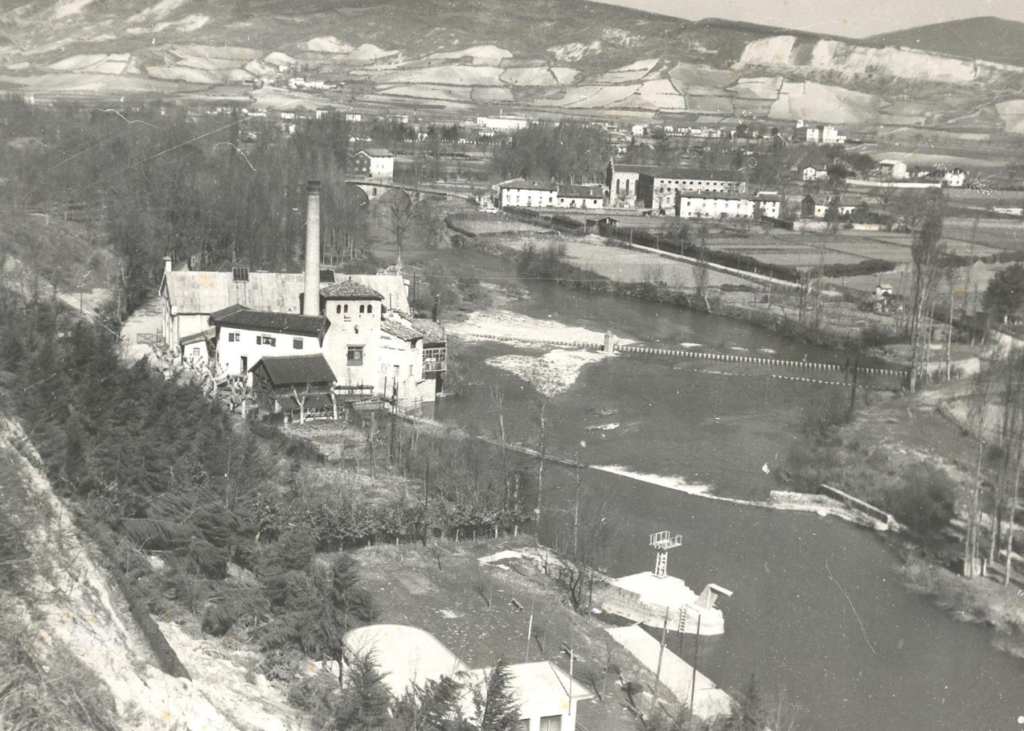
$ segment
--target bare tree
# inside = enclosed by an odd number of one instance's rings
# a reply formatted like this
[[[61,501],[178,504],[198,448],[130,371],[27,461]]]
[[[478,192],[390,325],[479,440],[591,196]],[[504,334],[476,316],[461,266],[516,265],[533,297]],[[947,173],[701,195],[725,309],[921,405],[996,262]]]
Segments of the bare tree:
[[[401,271],[403,244],[407,234],[416,221],[417,207],[407,193],[397,189],[386,192],[380,199],[378,203],[382,225],[394,238],[397,249],[397,269]]]
[[[916,391],[922,323],[926,303],[931,293],[936,280],[943,253],[939,246],[943,228],[942,198],[940,197],[921,200],[907,213],[915,218],[914,239],[911,250],[912,260],[911,320],[910,327],[911,362],[910,385],[911,392]]]

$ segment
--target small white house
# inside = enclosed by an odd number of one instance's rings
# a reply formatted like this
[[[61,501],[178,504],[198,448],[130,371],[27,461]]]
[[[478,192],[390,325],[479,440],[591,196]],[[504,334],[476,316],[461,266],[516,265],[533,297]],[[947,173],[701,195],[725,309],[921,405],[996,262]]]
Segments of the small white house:
[[[360,150],[353,156],[353,167],[356,174],[366,177],[381,179],[393,179],[395,158],[393,154],[386,150],[374,148],[365,148]]]
[[[828,179],[828,171],[824,168],[819,169],[809,165],[802,170],[802,180],[807,181],[813,181]]]
[[[478,116],[476,120],[476,126],[486,129],[509,132],[527,128],[530,124],[530,120],[524,117],[517,117],[501,115],[497,117],[483,116]]]
[[[904,161],[890,159],[880,161],[879,166],[880,173],[882,177],[894,180],[904,180],[908,178],[908,170],[907,165]]]
[[[752,195],[726,192],[699,192],[679,191],[677,194],[675,212],[678,217],[714,219],[729,218],[752,219],[757,215],[779,218],[781,201],[777,193],[769,192],[759,192]]]
[[[964,187],[966,180],[966,172],[959,168],[954,168],[945,171],[942,179],[944,187],[960,188]]]
[[[360,113],[352,112],[347,112],[345,115],[345,122],[355,123],[362,122],[362,116]]]

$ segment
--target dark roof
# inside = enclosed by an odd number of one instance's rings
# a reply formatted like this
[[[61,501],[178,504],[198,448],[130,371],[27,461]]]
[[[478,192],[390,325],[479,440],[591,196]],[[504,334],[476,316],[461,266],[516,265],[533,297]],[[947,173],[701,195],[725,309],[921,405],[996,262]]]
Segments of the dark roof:
[[[332,383],[335,379],[335,375],[323,355],[318,353],[309,355],[264,357],[249,370],[254,371],[262,367],[267,373],[273,386],[277,387],[281,386]]]
[[[693,198],[710,199],[733,200],[772,201],[779,201],[780,197],[777,193],[763,192],[753,194],[726,192],[700,191],[677,191],[677,198],[682,199]]]
[[[321,296],[328,299],[358,299],[363,300],[367,299],[384,300],[383,296],[378,292],[356,282],[349,280],[345,280],[323,288],[321,290]]]
[[[548,182],[519,180],[505,182],[500,184],[499,188],[527,190],[550,191],[554,191],[558,189],[557,183]]]
[[[558,187],[558,196],[563,197],[598,198],[603,197],[603,192],[600,185],[563,185]]]
[[[364,153],[372,157],[391,157],[394,155],[390,151],[380,148],[363,148],[358,151],[358,153]]]
[[[663,168],[646,174],[653,178],[664,179],[703,180],[728,181],[739,181],[743,179],[738,171],[719,170],[701,170],[685,168],[675,169],[667,169]]]
[[[267,312],[252,310],[239,305],[234,305],[211,315],[211,320],[218,326],[236,327],[246,329],[320,336],[325,332],[329,322],[323,317],[274,312]]]
[[[421,333],[423,333],[425,345],[440,345],[446,343],[446,335],[444,329],[439,323],[427,318],[414,318],[412,322],[414,328]]]
[[[386,333],[407,342],[414,342],[415,340],[422,339],[423,335],[419,332],[399,322],[388,319],[384,319],[381,324],[381,330]]]

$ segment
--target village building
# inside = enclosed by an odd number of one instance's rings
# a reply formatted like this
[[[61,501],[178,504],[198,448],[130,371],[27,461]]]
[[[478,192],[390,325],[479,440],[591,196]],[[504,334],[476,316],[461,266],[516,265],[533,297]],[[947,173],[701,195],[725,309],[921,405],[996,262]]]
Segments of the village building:
[[[682,218],[737,218],[752,219],[762,216],[779,218],[781,202],[779,195],[773,192],[759,192],[749,195],[742,193],[720,192],[686,192],[680,191],[676,193],[675,215]]]
[[[499,186],[499,207],[503,209],[507,207],[555,207],[558,188],[557,184],[550,182],[527,181],[522,179],[503,182]]]
[[[953,168],[945,171],[942,175],[942,182],[945,187],[958,188],[964,187],[967,173],[962,168]]]
[[[377,148],[364,148],[355,153],[352,159],[355,176],[389,180],[394,178],[394,171],[395,157],[391,152]]]
[[[275,356],[262,357],[251,369],[252,393],[260,413],[270,415],[282,414],[286,418],[302,423],[310,418],[323,417],[338,419],[339,400],[333,390],[334,374],[323,355],[318,353],[307,355]]]
[[[519,117],[500,115],[496,117],[488,116],[478,116],[476,119],[476,126],[488,130],[509,132],[524,129],[530,126],[530,120],[524,117]]]
[[[363,118],[361,113],[353,112],[346,112],[344,116],[346,122],[355,123],[362,122]]]
[[[816,168],[812,166],[807,166],[801,172],[802,181],[813,181],[824,180],[828,178],[828,173],[826,168]]]
[[[559,185],[557,192],[557,206],[563,208],[580,208],[597,209],[603,207],[604,197],[602,186],[598,185]]]
[[[393,697],[402,697],[415,686],[421,687],[428,681],[436,682],[446,675],[466,684],[467,690],[461,697],[461,711],[466,718],[473,720],[477,712],[472,700],[475,694],[486,694],[486,680],[493,668],[470,668],[431,634],[417,628],[403,625],[372,625],[349,631],[343,639],[346,650],[353,655],[372,654],[377,662],[385,683]],[[578,680],[574,679],[549,660],[507,665],[509,690],[519,703],[519,730],[524,731],[574,731],[577,727],[578,703],[596,697]]]
[[[219,373],[247,376],[251,367],[263,357],[283,355],[316,353],[321,351],[328,323],[323,317],[274,312],[256,311],[241,305],[232,305],[211,315],[210,320],[214,330],[214,341],[216,345],[216,357]]]
[[[206,367],[210,361],[211,356],[215,353],[215,331],[212,327],[186,336],[180,340],[180,349],[182,362],[194,369],[200,369]]]
[[[609,193],[608,205],[612,207],[635,207],[637,203],[636,189],[640,173],[649,173],[657,170],[657,166],[641,165],[617,164],[613,161],[609,161],[606,171],[606,177],[605,184]]]
[[[907,164],[903,161],[888,159],[890,160],[883,160],[879,162],[879,173],[882,178],[894,180],[905,180],[909,177],[908,172]]]
[[[743,192],[745,184],[741,175],[735,171],[680,169],[663,169],[653,172],[642,172],[637,176],[637,207],[660,211],[671,210],[675,203],[677,192],[690,193],[725,193],[734,194]]]

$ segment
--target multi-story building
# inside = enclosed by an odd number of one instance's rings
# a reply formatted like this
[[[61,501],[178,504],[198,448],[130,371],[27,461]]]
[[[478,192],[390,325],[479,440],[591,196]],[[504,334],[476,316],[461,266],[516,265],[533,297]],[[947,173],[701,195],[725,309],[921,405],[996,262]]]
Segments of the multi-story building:
[[[324,317],[285,313],[256,311],[241,305],[232,305],[211,315],[210,320],[215,332],[216,356],[220,373],[246,376],[250,385],[249,369],[263,357],[270,356],[301,355],[320,352],[328,323]]]
[[[736,218],[752,219],[759,216],[778,218],[781,210],[781,199],[775,192],[758,192],[751,195],[727,192],[698,192],[680,191],[676,193],[675,215],[682,218],[703,218],[707,219]]]
[[[602,185],[559,185],[557,192],[556,206],[562,208],[574,208],[597,209],[603,208],[604,196]]]
[[[505,181],[499,185],[499,208],[514,207],[555,207],[558,188],[557,183],[520,180]]]
[[[352,160],[354,174],[358,176],[380,179],[393,179],[395,159],[393,154],[386,150],[374,148],[364,148],[355,153]]]
[[[675,204],[677,192],[690,193],[741,193],[746,188],[741,174],[735,171],[680,169],[664,169],[653,172],[643,172],[639,174],[637,182],[637,206],[657,211],[670,211]]]

